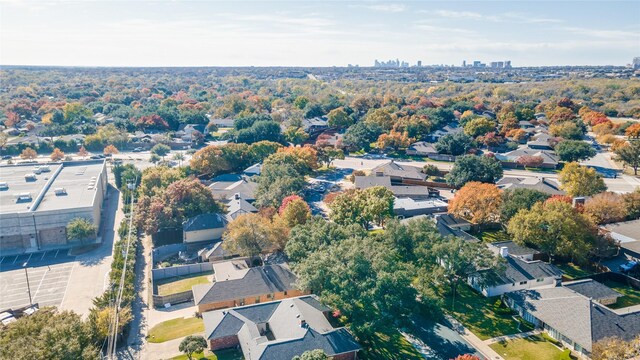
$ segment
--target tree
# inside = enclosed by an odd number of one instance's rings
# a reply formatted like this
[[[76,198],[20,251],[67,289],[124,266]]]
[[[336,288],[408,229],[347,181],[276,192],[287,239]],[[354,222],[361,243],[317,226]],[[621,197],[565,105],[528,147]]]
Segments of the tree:
[[[101,339],[105,339],[109,336],[110,326],[112,326],[114,315],[114,307],[104,307],[106,308],[92,310],[89,315],[89,322],[97,336]],[[118,313],[119,321],[118,329],[117,330],[118,334],[122,333],[125,327],[133,318],[130,305],[126,305],[119,309]]]
[[[23,159],[28,160],[32,160],[38,157],[36,151],[28,147],[21,152],[20,157]]]
[[[330,111],[327,116],[328,120],[328,125],[332,127],[341,128],[346,128],[353,124],[353,120],[345,111],[343,107],[339,107]]]
[[[60,148],[55,148],[51,154],[50,157],[52,161],[61,161],[65,156],[64,152],[59,149]]]
[[[584,213],[590,216],[596,224],[601,225],[616,222],[623,221],[627,215],[627,210],[624,203],[622,195],[610,192],[602,192],[586,200],[584,207]]]
[[[343,138],[343,143],[346,148],[353,151],[363,149],[366,151],[370,151],[370,144],[378,139],[383,130],[378,124],[361,121],[351,126],[347,129]]]
[[[625,135],[629,137],[630,138],[636,138],[636,139],[640,138],[640,123],[634,123],[625,130]]]
[[[433,252],[441,266],[436,273],[436,277],[441,279],[449,286],[452,297],[452,301],[455,301],[456,290],[459,284],[466,281],[480,270],[485,271],[499,268],[499,263],[500,259],[489,250],[486,245],[476,242],[470,242],[460,237],[451,237],[446,241],[442,242],[434,246]],[[479,277],[477,281],[483,281]],[[455,303],[451,305],[454,307]]]
[[[540,167],[543,164],[544,160],[541,156],[536,156],[524,155],[519,157],[516,161],[516,163],[525,167],[529,167],[536,168]]]
[[[329,358],[322,349],[317,349],[313,350],[305,351],[302,355],[298,356],[294,356],[291,360],[329,360]]]
[[[295,127],[291,126],[286,129],[284,133],[283,133],[285,140],[296,145],[302,144],[305,141],[309,138],[309,135],[300,127]]]
[[[392,216],[394,200],[393,193],[389,190],[380,186],[368,188],[363,190],[359,189],[347,191],[337,196],[329,206],[331,210],[330,218],[338,224],[358,224],[367,229],[370,222],[383,223],[384,219]]]
[[[223,236],[223,248],[233,254],[239,254],[243,256],[256,257],[264,251],[272,248],[277,241],[274,237],[275,234],[272,228],[270,220],[258,214],[252,213],[239,215],[234,221],[230,222]]]
[[[577,163],[573,162],[565,165],[561,171],[559,177],[561,188],[571,196],[590,196],[606,190],[607,188],[603,180],[601,175],[597,173],[595,169],[581,166]]]
[[[108,145],[104,148],[103,153],[106,155],[111,155],[118,154],[119,152],[119,150],[113,145]]]
[[[496,185],[477,182],[467,182],[461,189],[457,191],[454,197],[449,203],[448,212],[477,224],[484,225],[488,223],[497,222],[500,217],[500,210],[502,203],[502,196],[501,191]]]
[[[620,161],[634,170],[634,175],[638,175],[638,169],[640,166],[640,140],[635,140],[621,146],[617,147],[614,151],[616,155],[616,160]]]
[[[464,133],[467,135],[475,138],[475,137],[487,134],[487,133],[496,130],[496,123],[493,121],[484,117],[480,117],[469,121],[464,125]]]
[[[97,232],[97,227],[90,221],[84,218],[74,218],[67,224],[66,229],[67,239],[70,241],[79,241],[83,242],[85,240],[91,239],[95,237]]]
[[[636,336],[635,338],[629,341],[624,341],[617,337],[609,337],[599,340],[592,345],[591,358],[594,360],[608,360],[631,359],[636,359],[640,354],[640,336]]]
[[[473,139],[463,133],[458,133],[456,134],[452,134],[446,135],[442,137],[436,142],[435,146],[438,152],[442,154],[447,154],[455,156],[461,155],[466,153],[472,146]]]
[[[550,126],[549,130],[552,135],[558,137],[565,138],[563,139],[579,140],[584,136],[585,131],[583,126],[578,126],[575,122],[567,121],[568,122],[558,123]]]
[[[579,262],[585,261],[595,240],[596,229],[594,225],[586,215],[580,213],[569,204],[561,201],[548,201],[544,203],[538,202],[530,209],[523,209],[510,219],[507,228],[508,232],[516,243],[535,247],[546,253],[551,257],[561,256]]]
[[[508,189],[502,192],[502,203],[500,209],[500,219],[503,224],[507,224],[511,218],[517,214],[520,210],[529,209],[536,203],[545,201],[549,198],[548,194],[533,189],[519,188],[514,189]]]
[[[150,162],[157,165],[162,159],[161,157],[156,154],[151,154],[149,158],[149,162]]]
[[[468,354],[462,354],[464,355],[459,355],[455,358],[452,360],[480,360],[480,358],[474,355]]]
[[[89,155],[88,151],[86,150],[84,146],[81,146],[78,151],[78,156],[80,156],[84,159],[85,158]]]
[[[428,164],[424,166],[422,170],[423,173],[429,176],[440,177],[442,174],[438,167],[436,165],[430,164]]]
[[[557,144],[555,148],[556,153],[557,153],[562,161],[571,162],[575,162],[588,159],[596,155],[595,149],[589,144],[583,141],[579,140],[564,140]]]
[[[185,155],[181,152],[177,152],[173,155],[172,159],[179,162],[179,166],[183,165],[182,164],[182,160],[183,162],[185,158]]]
[[[0,150],[3,150],[6,145],[7,145],[8,139],[8,135],[4,132],[0,132]]]
[[[154,154],[161,157],[164,161],[164,157],[171,151],[170,147],[164,144],[156,144],[150,149],[151,154]]]
[[[204,351],[207,347],[207,342],[204,337],[195,335],[191,335],[184,338],[179,345],[179,351],[185,353],[188,359],[191,360],[194,353],[199,353]]]
[[[461,157],[457,158],[452,169],[446,177],[448,185],[449,184],[456,187],[461,187],[468,182],[472,181],[476,181],[488,183],[494,183],[502,177],[503,171],[500,163],[495,157],[485,156],[466,155]]]
[[[92,340],[88,324],[84,322],[80,316],[72,312],[66,311],[61,312],[54,307],[44,307],[31,315],[21,317],[15,322],[4,328],[0,333],[0,358],[5,359],[23,358],[28,359],[100,359],[99,351]]]
[[[625,208],[625,212],[629,220],[640,218],[640,188],[636,188],[636,190],[632,192],[623,195],[623,200]]]

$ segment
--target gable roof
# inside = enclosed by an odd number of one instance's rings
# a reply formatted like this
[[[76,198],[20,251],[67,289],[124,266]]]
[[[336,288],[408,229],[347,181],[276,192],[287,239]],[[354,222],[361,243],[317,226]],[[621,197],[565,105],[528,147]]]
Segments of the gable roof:
[[[235,278],[228,280],[217,281],[211,284],[196,285],[192,288],[195,305],[213,303],[269,294],[291,290],[295,289],[296,276],[291,272],[286,264],[275,264],[248,269],[242,278]]]
[[[553,288],[517,291],[505,294],[516,304],[538,319],[580,345],[590,352],[594,343],[606,337],[618,337],[625,341],[629,341],[640,333],[640,311],[625,313],[618,313],[606,307],[567,287],[561,286]]]
[[[391,185],[391,178],[388,176],[355,176],[355,187],[358,189],[364,189],[377,186],[382,186],[388,189],[397,197],[404,197],[408,198],[415,197],[428,197],[430,193],[428,187],[416,185]]]
[[[213,183],[208,186],[215,198],[222,199],[227,199],[237,193],[244,199],[248,201],[251,201],[255,199],[255,192],[257,188],[257,182],[248,179],[234,174],[228,174],[231,176],[225,177],[219,177],[215,178]]]
[[[504,177],[495,184],[500,188],[505,189],[525,188],[528,189],[537,190],[552,195],[563,195],[567,193],[560,189],[560,185],[555,180],[543,177]]]
[[[514,243],[513,241],[502,241],[498,242],[494,242],[490,244],[494,252],[499,253],[500,248],[507,247],[508,253],[516,256],[520,256],[533,255],[540,254],[540,252],[534,249]]]
[[[257,208],[242,198],[240,194],[234,194],[229,200],[227,204],[227,214],[230,218],[235,219],[238,215],[250,213],[254,213],[259,212]]]
[[[433,143],[431,143],[424,141],[420,141],[412,144],[408,147],[407,151],[414,151],[418,153],[425,154],[437,154],[438,152]]]
[[[203,317],[205,325],[205,335],[208,340],[221,338],[236,334],[245,357],[249,360],[270,360],[289,359],[306,351],[316,349],[321,349],[330,356],[357,351],[361,348],[350,333],[344,328],[333,328],[324,314],[330,309],[321,304],[314,295],[299,297],[265,303],[233,308],[226,311],[220,311],[204,312]]]
[[[202,230],[223,228],[226,226],[227,222],[225,218],[219,214],[215,213],[204,213],[206,214],[201,214],[194,217],[190,218],[183,223],[183,231],[187,232],[192,231],[197,231]]]
[[[422,169],[418,167],[407,165],[402,165],[392,160],[390,161],[379,165],[373,168],[371,172],[374,176],[381,173],[385,176],[398,177],[405,179],[425,180],[426,174],[422,173]]]
[[[543,150],[533,149],[526,147],[522,147],[520,148],[504,154],[496,154],[496,156],[499,160],[503,160],[515,161],[522,156],[532,156],[541,157],[543,160],[543,164],[550,164],[557,165],[559,161],[559,158],[554,151],[548,150]]]

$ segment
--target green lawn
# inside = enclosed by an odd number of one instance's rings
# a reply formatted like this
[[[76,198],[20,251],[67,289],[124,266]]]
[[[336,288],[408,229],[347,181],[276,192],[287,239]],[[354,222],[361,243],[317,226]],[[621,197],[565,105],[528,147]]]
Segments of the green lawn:
[[[542,337],[536,335],[528,338],[497,342],[490,345],[488,345],[506,360],[536,360],[540,359],[555,360],[566,360],[571,359],[569,355],[569,350],[562,351],[560,350]]]
[[[205,284],[210,283],[208,278],[214,273],[211,271],[207,272],[199,273],[186,276],[174,277],[157,281],[156,283],[158,286],[158,295],[162,296],[167,295],[183,292],[191,290],[192,286],[200,284]]]
[[[509,308],[503,305],[499,297],[487,298],[474,290],[466,284],[459,285],[455,300],[455,306],[452,308],[452,299],[451,294],[447,293],[444,298],[444,309],[453,316],[477,336],[481,339],[484,340],[499,336],[518,333],[524,331],[528,331],[528,329],[519,329],[519,322],[513,318],[514,314]]]
[[[203,353],[196,353],[191,356],[195,360],[244,360],[244,358],[241,351],[234,349],[225,350],[217,351],[215,354],[207,350]],[[171,358],[171,360],[188,360],[188,357],[185,355],[181,355]]]
[[[587,266],[583,266],[571,263],[555,263],[554,265],[558,267],[564,273],[564,277],[569,280],[572,280],[585,277],[594,274],[598,271]]]
[[[395,359],[418,360],[424,360],[423,356],[395,329],[389,329],[392,333],[376,333],[374,338],[365,344],[362,342],[363,350],[358,353],[358,358],[364,360],[378,360]]]
[[[623,283],[612,281],[607,281],[603,284],[624,295],[625,296],[618,298],[616,303],[612,305],[609,305],[609,307],[615,309],[627,307],[640,304],[640,290],[637,290]]]
[[[181,318],[169,320],[156,325],[149,331],[148,341],[152,343],[161,343],[170,340],[176,339],[203,332],[204,330],[204,324],[202,319],[195,317],[189,318]]]
[[[501,230],[490,230],[482,231],[474,235],[483,242],[490,243],[502,241],[511,241],[512,239],[506,231],[499,229]]]

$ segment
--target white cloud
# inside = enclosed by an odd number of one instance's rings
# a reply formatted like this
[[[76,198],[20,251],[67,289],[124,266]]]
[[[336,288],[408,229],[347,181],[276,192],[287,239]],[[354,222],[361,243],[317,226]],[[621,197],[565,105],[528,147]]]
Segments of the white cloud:
[[[365,8],[370,10],[379,12],[396,13],[402,12],[406,10],[408,8],[403,4],[399,4],[395,3],[393,4],[380,4],[358,5],[353,5],[350,7],[356,7]]]

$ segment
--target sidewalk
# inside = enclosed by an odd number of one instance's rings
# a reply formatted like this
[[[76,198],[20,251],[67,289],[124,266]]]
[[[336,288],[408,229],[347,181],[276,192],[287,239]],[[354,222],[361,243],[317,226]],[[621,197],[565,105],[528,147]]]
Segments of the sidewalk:
[[[455,329],[462,329],[462,331],[459,331],[461,337],[465,340],[480,352],[486,359],[493,360],[505,360],[500,355],[488,346],[488,344],[483,341],[466,328],[459,322],[450,315],[445,315],[446,319],[453,325]]]
[[[484,343],[488,345],[505,340],[510,340],[524,338],[542,333],[541,329],[537,329],[532,331],[515,334],[496,337],[491,339],[485,340]]]

